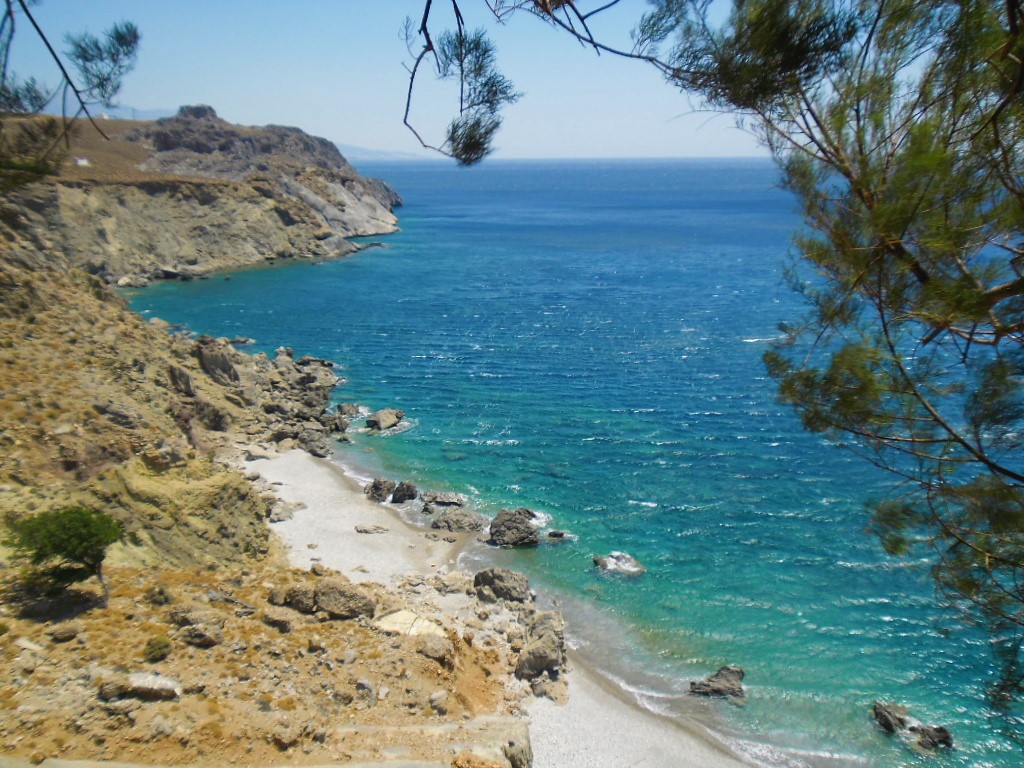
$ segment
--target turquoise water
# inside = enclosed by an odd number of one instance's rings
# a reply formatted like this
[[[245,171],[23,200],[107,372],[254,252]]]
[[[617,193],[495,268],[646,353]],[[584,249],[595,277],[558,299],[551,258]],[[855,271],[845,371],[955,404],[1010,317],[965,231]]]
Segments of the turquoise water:
[[[889,559],[866,532],[865,504],[886,494],[890,479],[854,456],[802,431],[795,417],[777,402],[760,360],[780,321],[798,316],[801,305],[782,280],[790,234],[800,223],[770,164],[760,161],[492,162],[470,172],[441,164],[384,164],[363,170],[391,181],[407,201],[399,213],[403,231],[386,238],[387,245],[344,260],[247,271],[205,281],[159,285],[131,295],[134,308],[212,335],[252,336],[263,351],[285,345],[339,362],[349,380],[337,399],[405,409],[411,428],[390,437],[359,436],[340,458],[363,471],[468,492],[487,513],[512,504],[542,510],[577,539],[531,552],[490,553],[558,594],[582,651],[652,709],[711,721],[742,749],[768,764],[916,765],[921,761],[875,730],[867,712],[874,699],[900,700],[922,720],[950,726],[958,749],[931,765],[1020,767],[1024,752],[1003,734],[1004,719],[984,707],[984,687],[995,673],[984,638],[937,604],[926,563]],[[682,695],[688,678],[706,674],[727,662],[746,668],[747,705],[694,702]],[[591,569],[591,555],[625,549],[645,563],[649,573],[635,580],[602,577]]]

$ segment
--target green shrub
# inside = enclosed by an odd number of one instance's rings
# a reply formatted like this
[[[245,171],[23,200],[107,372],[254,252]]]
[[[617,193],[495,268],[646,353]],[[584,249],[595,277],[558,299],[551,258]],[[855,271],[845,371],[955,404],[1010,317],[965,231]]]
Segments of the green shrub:
[[[151,637],[148,641],[143,651],[143,657],[146,662],[153,663],[164,660],[170,653],[172,649],[172,644],[170,639],[165,636],[161,635]]]

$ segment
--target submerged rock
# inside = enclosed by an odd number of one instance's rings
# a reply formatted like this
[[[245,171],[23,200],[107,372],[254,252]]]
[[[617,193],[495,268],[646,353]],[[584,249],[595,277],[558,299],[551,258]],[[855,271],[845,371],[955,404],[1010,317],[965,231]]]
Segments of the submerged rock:
[[[491,523],[489,531],[489,544],[504,547],[515,547],[538,546],[540,541],[539,531],[536,522],[538,518],[536,514],[527,508],[519,508],[514,510],[502,509]]]
[[[595,556],[593,559],[594,565],[606,572],[620,573],[625,575],[636,576],[643,574],[646,570],[644,566],[637,560],[626,552],[614,551],[605,556]]]
[[[744,696],[744,690],[742,684],[745,673],[741,668],[734,666],[725,666],[703,680],[690,682],[689,693],[693,695],[740,698]]]
[[[366,420],[366,426],[373,430],[382,431],[393,427],[400,423],[404,417],[404,411],[396,409],[382,409],[368,416]]]

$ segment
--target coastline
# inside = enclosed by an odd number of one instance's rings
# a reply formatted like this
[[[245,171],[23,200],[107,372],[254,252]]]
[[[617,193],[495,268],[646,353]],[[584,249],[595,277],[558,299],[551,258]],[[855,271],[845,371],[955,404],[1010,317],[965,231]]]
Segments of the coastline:
[[[459,553],[474,537],[465,533],[452,543],[439,539],[427,529],[407,522],[396,508],[368,500],[355,480],[336,462],[295,450],[269,458],[252,459],[243,465],[266,480],[282,500],[297,507],[291,519],[271,524],[271,529],[285,546],[291,566],[307,569],[316,563],[341,571],[354,581],[392,583],[403,578],[457,572]],[[537,768],[572,768],[584,764],[599,768],[625,765],[730,768],[755,765],[730,752],[721,742],[697,724],[687,726],[656,714],[624,696],[580,655],[571,652],[567,702],[560,703],[544,698],[531,698],[525,708]],[[355,525],[386,527],[386,533],[356,534]],[[441,609],[454,614],[459,606],[447,605]]]

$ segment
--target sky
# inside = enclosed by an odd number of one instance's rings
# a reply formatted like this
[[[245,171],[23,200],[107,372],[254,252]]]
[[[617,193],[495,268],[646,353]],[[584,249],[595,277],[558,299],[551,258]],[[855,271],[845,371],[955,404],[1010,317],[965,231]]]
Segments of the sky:
[[[118,20],[135,21],[143,35],[137,65],[125,82],[118,103],[140,110],[175,110],[182,104],[208,104],[230,122],[252,125],[279,124],[295,126],[338,143],[397,153],[423,154],[415,137],[402,124],[411,58],[402,35],[404,18],[422,15],[422,0],[55,0],[44,0],[31,11],[56,46],[66,34],[86,31],[98,34]],[[500,68],[525,96],[505,110],[495,158],[732,157],[766,155],[753,137],[735,127],[732,118],[697,110],[691,99],[670,86],[648,65],[607,55],[599,55],[525,12],[505,25],[496,25],[483,0],[459,0],[469,28],[487,27],[497,48]],[[412,120],[427,140],[443,141],[444,129],[458,107],[454,91],[436,85],[425,71],[414,93]],[[25,19],[20,20],[11,58],[14,72],[55,84],[59,76]],[[597,36],[628,47],[628,32],[647,5],[643,0],[627,0],[597,19],[592,28]],[[432,34],[453,26],[450,2],[434,2],[431,17]]]

